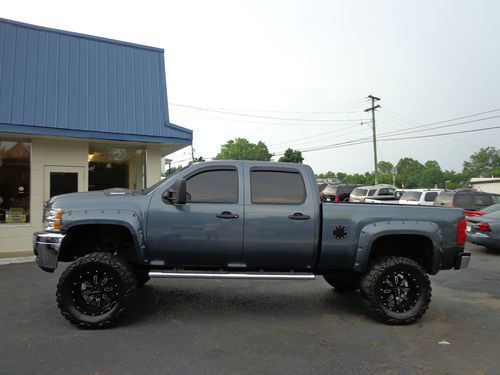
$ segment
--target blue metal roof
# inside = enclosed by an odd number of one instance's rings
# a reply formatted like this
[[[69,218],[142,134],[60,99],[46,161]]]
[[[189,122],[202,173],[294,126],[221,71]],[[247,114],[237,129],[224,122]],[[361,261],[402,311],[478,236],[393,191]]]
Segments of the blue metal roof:
[[[169,123],[164,57],[164,50],[156,48],[30,25],[0,18],[0,132],[9,132],[90,138],[177,144],[192,144],[192,130]]]

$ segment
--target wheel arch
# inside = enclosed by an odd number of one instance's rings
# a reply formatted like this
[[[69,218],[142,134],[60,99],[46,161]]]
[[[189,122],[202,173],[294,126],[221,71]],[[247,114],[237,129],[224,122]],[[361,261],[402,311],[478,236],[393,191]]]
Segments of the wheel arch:
[[[101,220],[90,223],[76,222],[66,228],[66,235],[61,245],[58,256],[58,261],[68,262],[92,252],[99,251],[114,253],[130,262],[138,264],[143,264],[144,260],[144,242],[141,235],[130,223]]]
[[[355,260],[354,270],[361,273],[366,271],[370,260],[377,259],[384,256],[391,255],[403,256],[414,260],[422,266],[428,274],[433,274],[437,273],[440,267],[440,257],[442,237],[441,232],[438,225],[432,222],[408,221],[374,223],[366,226],[362,229]]]

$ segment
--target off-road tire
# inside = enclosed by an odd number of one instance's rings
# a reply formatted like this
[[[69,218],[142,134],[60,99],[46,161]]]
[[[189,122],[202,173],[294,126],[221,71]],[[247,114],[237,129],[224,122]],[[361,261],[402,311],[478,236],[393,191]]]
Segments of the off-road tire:
[[[425,271],[420,264],[408,258],[397,256],[388,256],[380,259],[370,265],[369,269],[362,279],[361,284],[361,293],[367,300],[371,309],[375,312],[382,321],[388,324],[397,325],[406,325],[411,324],[421,318],[426,311],[431,300],[431,294],[432,290],[430,281]]]
[[[335,289],[336,292],[343,293],[349,293],[354,292],[358,289],[360,288],[359,283],[355,282],[354,280],[350,280],[332,276],[326,275],[324,275],[324,280]]]
[[[102,328],[110,326],[123,314],[132,301],[137,287],[135,275],[132,269],[125,261],[110,253],[100,252],[94,252],[79,258],[69,265],[60,277],[57,287],[57,302],[62,314],[67,320],[81,328]]]

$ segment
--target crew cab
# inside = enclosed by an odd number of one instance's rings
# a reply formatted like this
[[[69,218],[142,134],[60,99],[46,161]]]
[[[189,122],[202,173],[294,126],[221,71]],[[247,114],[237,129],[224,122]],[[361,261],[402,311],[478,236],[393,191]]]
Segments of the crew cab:
[[[464,210],[354,203],[321,204],[313,170],[308,166],[299,164],[238,161],[214,161],[193,164],[170,177],[145,190],[135,191],[119,189],[56,196],[46,203],[44,209],[44,232],[34,233],[34,251],[38,265],[45,271],[53,272],[60,262],[71,262],[61,276],[57,288],[57,302],[62,313],[71,323],[88,328],[108,326],[117,320],[130,304],[137,289],[151,278],[194,278],[311,280],[320,275],[339,292],[351,292],[359,289],[371,308],[382,321],[392,324],[411,324],[425,313],[431,298],[431,288],[428,276],[446,269],[459,269],[467,267],[471,254],[464,251],[465,229]]]

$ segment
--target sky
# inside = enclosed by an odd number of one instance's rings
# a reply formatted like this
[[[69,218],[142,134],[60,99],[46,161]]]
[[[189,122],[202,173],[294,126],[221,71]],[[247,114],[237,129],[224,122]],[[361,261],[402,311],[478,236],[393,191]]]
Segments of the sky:
[[[445,169],[461,171],[463,162],[482,147],[500,147],[500,13],[500,2],[492,0],[472,1],[451,0],[433,1],[339,1],[335,0],[281,1],[188,1],[8,1],[0,0],[0,17],[33,24],[163,48],[165,53],[170,122],[194,130],[193,146],[195,157],[213,158],[228,140],[243,137],[252,142],[264,141],[276,161],[287,148],[303,150],[304,163],[311,165],[317,174],[325,171],[360,173],[373,170],[371,114],[363,111],[372,105],[366,96],[373,95],[379,98],[376,121],[378,159],[396,163],[401,157],[410,157],[420,161],[435,160]],[[173,166],[186,165],[191,155],[191,148],[186,148],[169,156]],[[417,138],[428,135],[463,131],[467,133]]]

